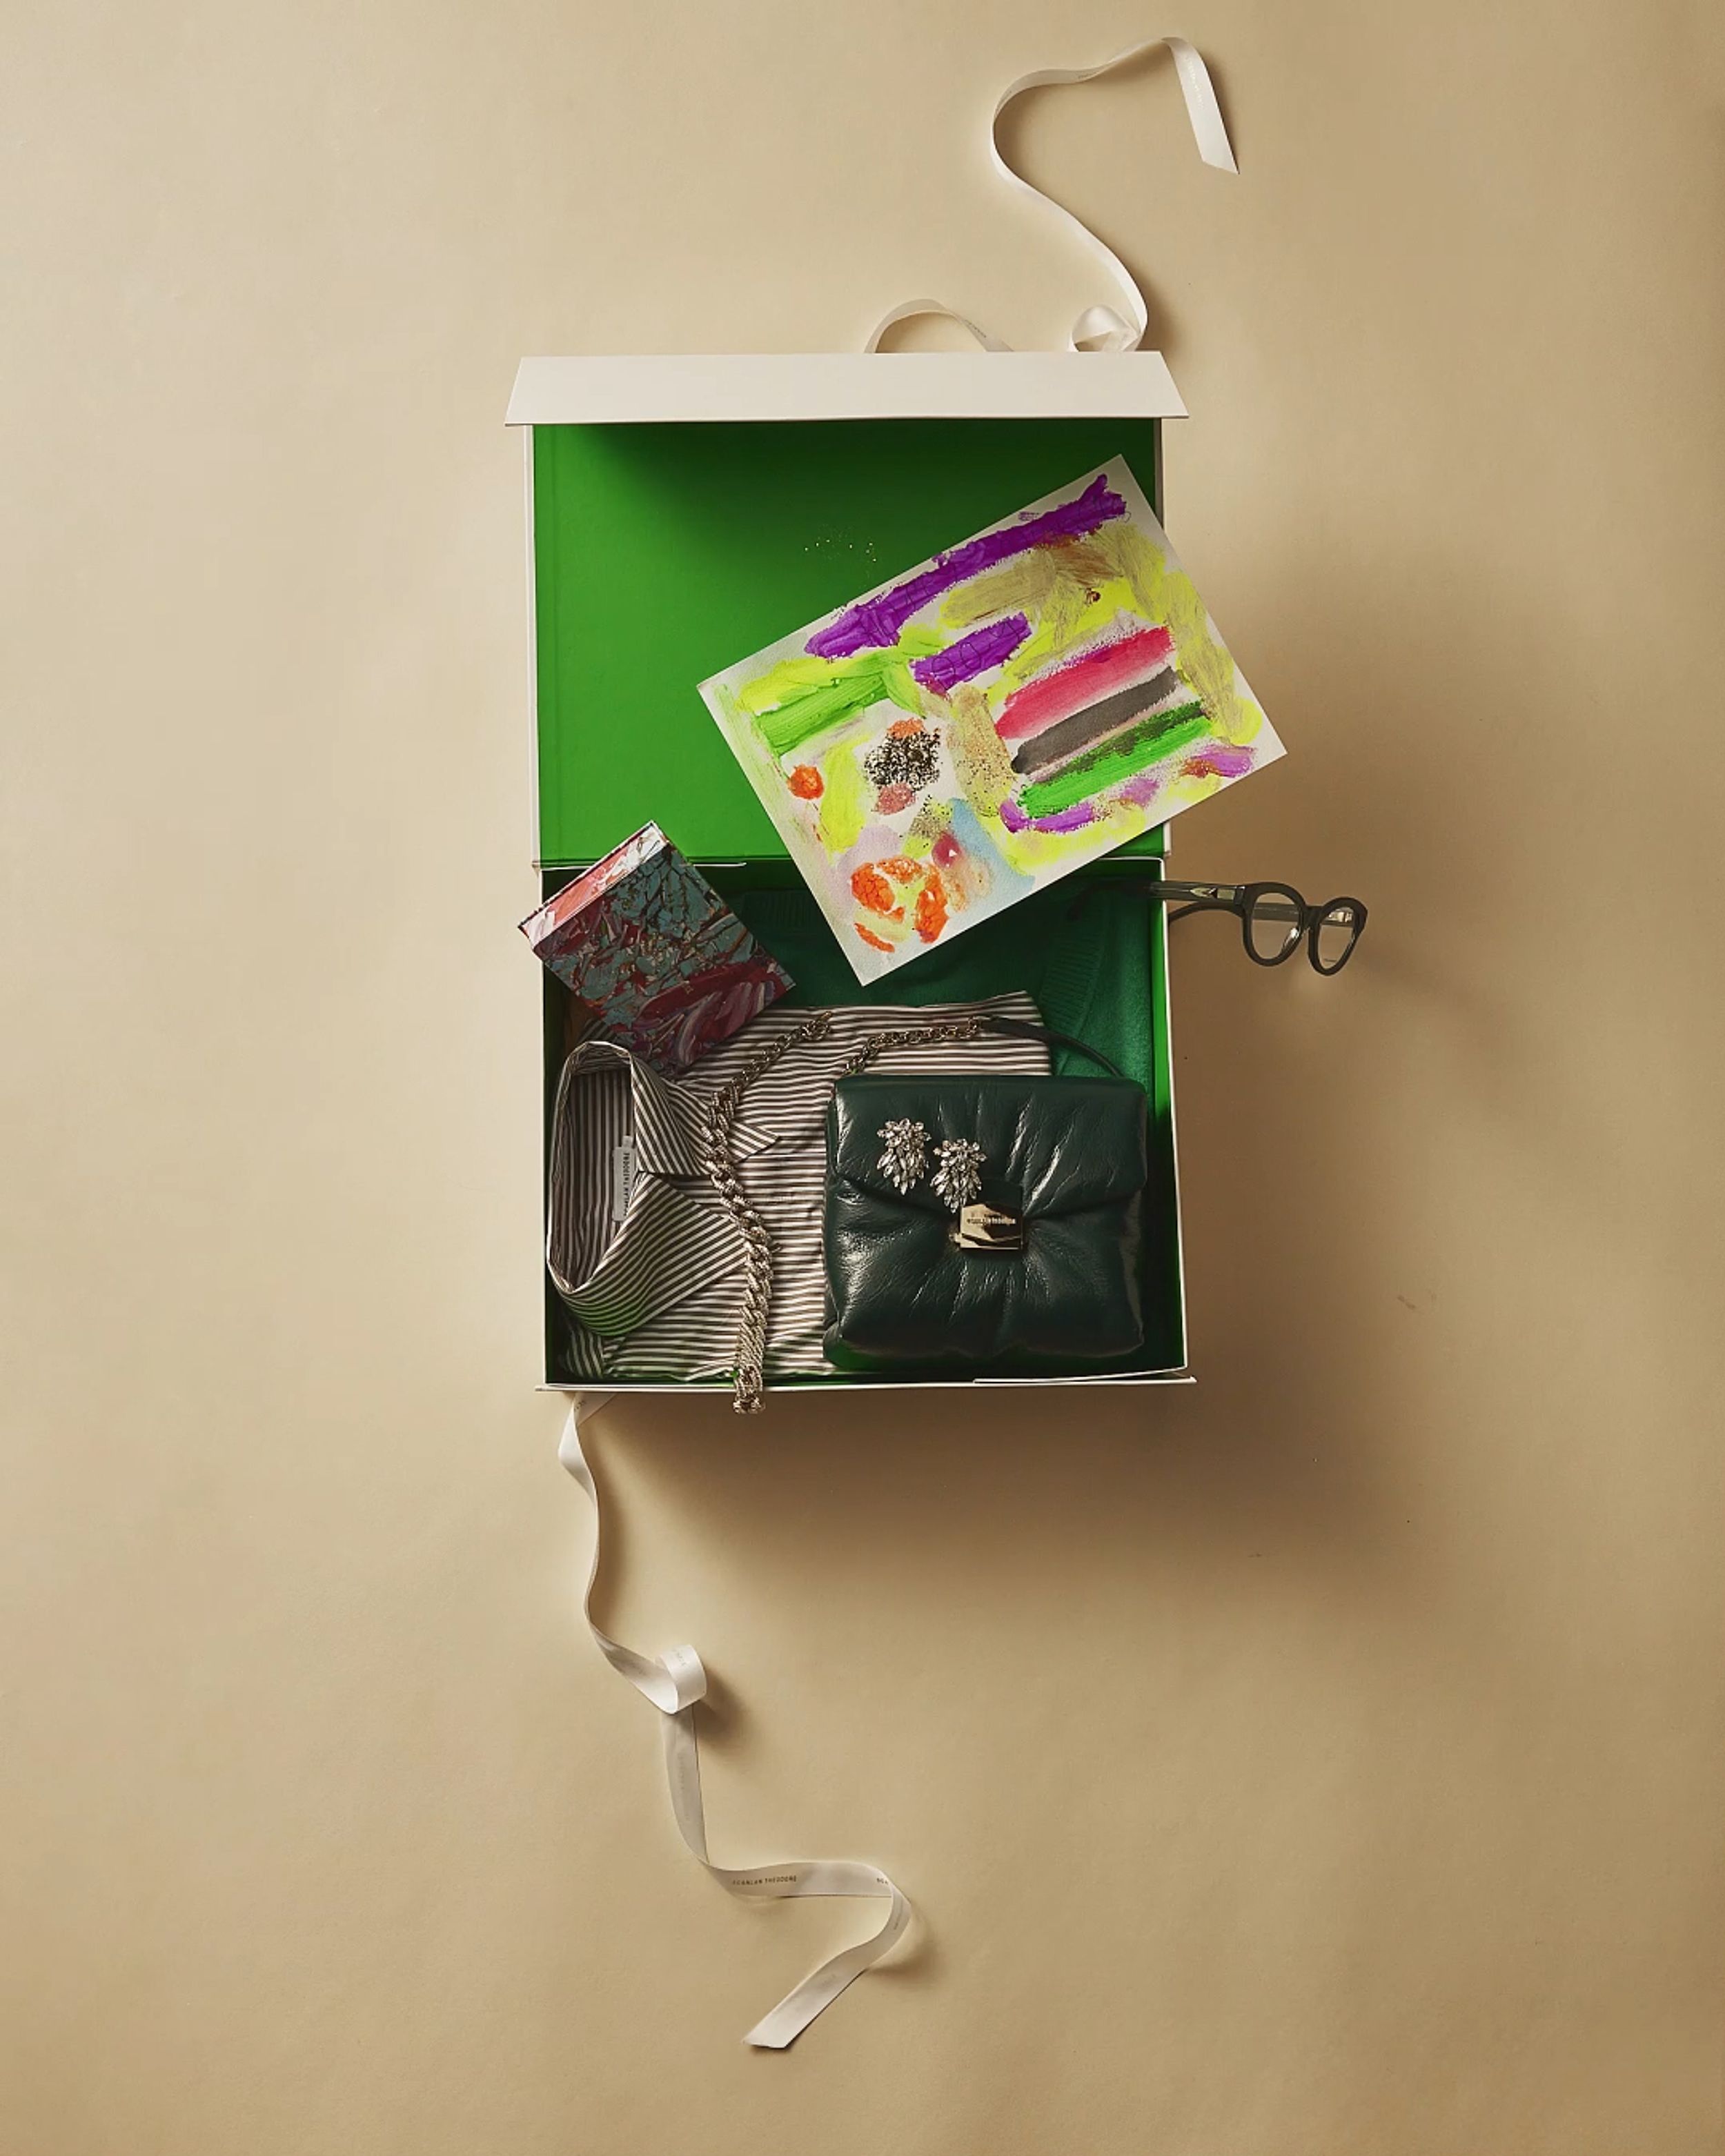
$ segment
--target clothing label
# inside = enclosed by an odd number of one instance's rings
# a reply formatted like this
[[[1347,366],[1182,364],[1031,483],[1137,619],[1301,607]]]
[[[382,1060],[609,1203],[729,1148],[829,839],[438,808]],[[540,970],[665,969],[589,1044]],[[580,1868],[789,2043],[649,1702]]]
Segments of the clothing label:
[[[634,1140],[630,1137],[617,1144],[613,1149],[611,1183],[611,1212],[614,1223],[621,1223],[627,1215],[635,1183],[637,1170],[637,1157]]]

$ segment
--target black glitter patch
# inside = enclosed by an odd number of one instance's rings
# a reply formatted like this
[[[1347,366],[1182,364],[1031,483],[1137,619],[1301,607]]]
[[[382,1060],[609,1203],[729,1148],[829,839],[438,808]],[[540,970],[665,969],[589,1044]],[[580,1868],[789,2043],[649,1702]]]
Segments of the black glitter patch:
[[[938,736],[933,730],[924,729],[906,735],[889,735],[868,752],[862,759],[864,772],[875,788],[905,784],[919,791],[934,783],[939,770]]]

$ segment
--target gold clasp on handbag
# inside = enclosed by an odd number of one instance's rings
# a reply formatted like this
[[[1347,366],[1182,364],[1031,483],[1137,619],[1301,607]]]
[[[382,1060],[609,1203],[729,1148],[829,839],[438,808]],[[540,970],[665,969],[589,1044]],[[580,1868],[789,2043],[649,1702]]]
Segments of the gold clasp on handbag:
[[[1024,1224],[1019,1217],[981,1202],[963,1205],[949,1240],[961,1250],[1000,1252],[1016,1251],[1024,1247]]]

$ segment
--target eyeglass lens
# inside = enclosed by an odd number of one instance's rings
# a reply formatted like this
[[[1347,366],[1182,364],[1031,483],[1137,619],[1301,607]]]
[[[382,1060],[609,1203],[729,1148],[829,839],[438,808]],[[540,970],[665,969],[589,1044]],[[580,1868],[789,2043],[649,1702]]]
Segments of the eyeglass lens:
[[[1286,895],[1273,891],[1262,891],[1254,895],[1247,917],[1247,932],[1253,955],[1262,963],[1275,963],[1287,957],[1299,940],[1303,931],[1300,910]]]
[[[1334,901],[1323,911],[1313,930],[1314,950],[1320,971],[1335,972],[1349,955],[1360,929],[1357,909],[1350,901]]]

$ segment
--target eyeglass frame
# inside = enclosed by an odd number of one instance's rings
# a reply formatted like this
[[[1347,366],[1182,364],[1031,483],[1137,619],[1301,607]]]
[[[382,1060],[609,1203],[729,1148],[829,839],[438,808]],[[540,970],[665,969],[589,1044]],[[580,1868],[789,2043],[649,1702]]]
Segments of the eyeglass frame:
[[[1170,921],[1197,911],[1219,911],[1235,913],[1240,918],[1243,945],[1251,962],[1269,968],[1286,962],[1303,941],[1313,970],[1327,978],[1335,976],[1349,961],[1364,929],[1368,911],[1363,901],[1348,895],[1338,895],[1317,905],[1310,904],[1293,886],[1276,881],[1257,881],[1239,885],[1188,883],[1159,878],[1138,886],[1147,895],[1161,901],[1182,901],[1168,916]],[[1317,930],[1339,906],[1352,908],[1353,934],[1335,964],[1325,966],[1318,956]],[[1265,906],[1260,919],[1297,922],[1296,931],[1279,952],[1267,957],[1256,951],[1251,938],[1252,917],[1265,897],[1285,902]]]

